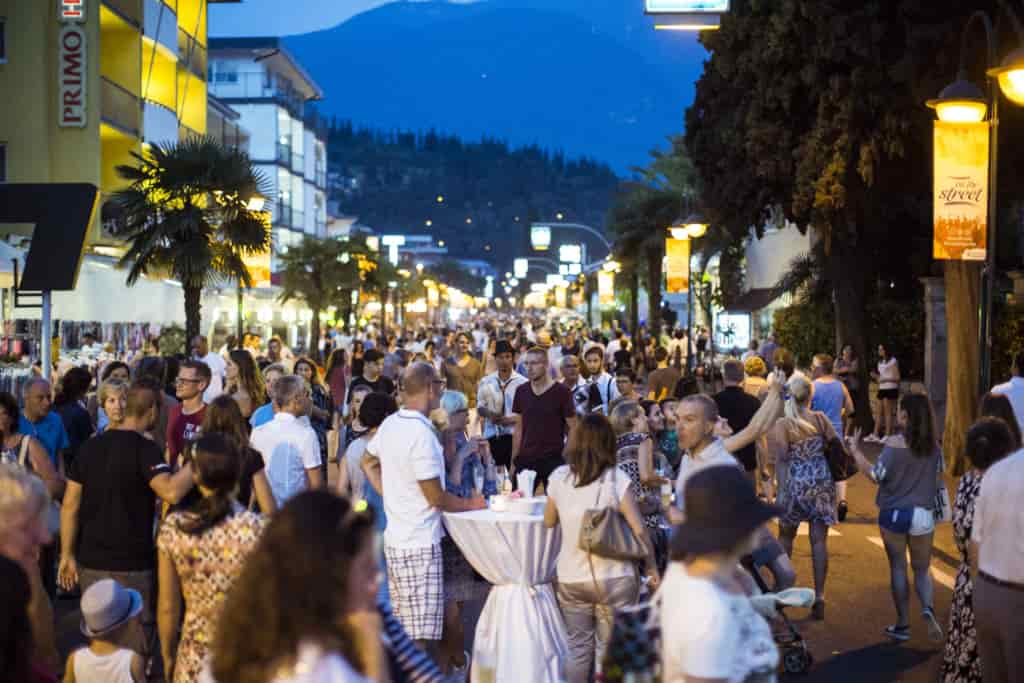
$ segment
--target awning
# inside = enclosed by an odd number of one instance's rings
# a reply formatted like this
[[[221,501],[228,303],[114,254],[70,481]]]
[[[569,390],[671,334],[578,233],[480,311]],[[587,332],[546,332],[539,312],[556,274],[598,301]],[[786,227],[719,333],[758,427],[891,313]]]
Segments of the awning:
[[[749,290],[730,303],[725,309],[727,311],[750,312],[754,312],[762,309],[768,306],[783,294],[777,288],[760,288]]]

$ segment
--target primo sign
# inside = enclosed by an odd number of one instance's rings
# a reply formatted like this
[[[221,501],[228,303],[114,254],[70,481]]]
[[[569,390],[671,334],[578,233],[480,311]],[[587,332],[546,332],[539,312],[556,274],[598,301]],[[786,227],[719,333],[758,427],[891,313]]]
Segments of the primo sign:
[[[58,127],[85,127],[87,118],[86,103],[86,37],[83,25],[85,18],[85,0],[58,0],[58,17],[63,24],[59,36],[58,85]]]

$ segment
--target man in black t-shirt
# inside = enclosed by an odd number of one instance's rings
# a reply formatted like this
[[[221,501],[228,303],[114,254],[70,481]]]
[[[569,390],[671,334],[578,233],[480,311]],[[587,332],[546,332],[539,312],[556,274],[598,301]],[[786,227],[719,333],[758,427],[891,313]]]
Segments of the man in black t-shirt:
[[[718,407],[720,416],[726,418],[733,432],[737,433],[747,427],[761,405],[759,400],[745,391],[741,386],[745,376],[743,363],[735,359],[726,360],[722,367],[724,389],[713,397]],[[757,451],[756,453],[756,442],[737,450],[734,454],[756,487]]]
[[[555,382],[548,373],[548,352],[540,347],[533,347],[527,353],[525,361],[529,382],[518,387],[513,402],[512,411],[518,418],[513,436],[512,463],[515,471],[532,470],[536,472],[535,486],[546,486],[550,473],[564,463],[563,452],[566,438],[576,422],[576,412],[571,391],[563,384]],[[524,492],[528,496],[533,496],[532,492]]]
[[[112,578],[142,594],[144,605],[141,621],[144,633],[134,635],[127,644],[145,657],[152,651],[154,629],[155,547],[153,528],[157,497],[171,504],[177,503],[193,486],[193,475],[189,464],[173,475],[158,446],[143,434],[151,429],[157,418],[157,394],[148,387],[136,385],[129,390],[124,422],[83,444],[70,473],[61,512],[61,557],[59,571],[59,584],[68,591],[79,583],[83,592],[99,580]]]
[[[351,393],[355,387],[364,385],[370,387],[372,392],[383,393],[390,396],[395,396],[396,386],[393,380],[381,374],[384,354],[374,348],[365,352],[363,359],[364,363],[362,375],[354,378],[351,382],[349,388],[349,402],[351,398]]]

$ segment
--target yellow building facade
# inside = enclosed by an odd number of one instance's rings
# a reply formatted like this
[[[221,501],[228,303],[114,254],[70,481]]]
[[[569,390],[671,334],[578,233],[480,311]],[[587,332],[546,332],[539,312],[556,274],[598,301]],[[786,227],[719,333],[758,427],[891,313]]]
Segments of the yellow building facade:
[[[123,186],[115,166],[134,162],[130,154],[142,151],[144,144],[172,141],[207,132],[207,40],[208,4],[221,0],[0,0],[0,26],[3,52],[0,56],[0,165],[0,179],[9,182],[88,182],[96,184],[105,196]],[[98,216],[88,239],[91,245],[109,243]]]

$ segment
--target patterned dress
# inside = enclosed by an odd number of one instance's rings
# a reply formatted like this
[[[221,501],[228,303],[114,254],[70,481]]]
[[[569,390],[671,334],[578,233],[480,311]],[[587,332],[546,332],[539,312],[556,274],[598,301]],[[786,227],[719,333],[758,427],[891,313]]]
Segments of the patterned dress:
[[[489,591],[489,584],[477,576],[471,565],[448,534],[442,540],[442,551],[444,566],[444,587],[446,603],[479,600],[486,598]],[[474,471],[482,466],[480,458],[476,453],[467,456],[463,461],[460,484],[456,486],[452,481],[450,471],[446,479],[446,492],[461,498],[471,498],[475,486]],[[497,494],[496,479],[485,476],[482,494],[486,497]],[[463,432],[455,437],[455,453],[459,452],[468,445],[468,439]]]
[[[639,446],[651,436],[644,433],[628,433],[618,437],[616,459],[619,470],[628,475],[631,481],[631,492],[636,500],[649,536],[653,544],[659,571],[663,571],[667,563],[668,547],[668,524],[661,506],[660,491],[642,484],[639,466]]]
[[[184,599],[185,613],[174,668],[174,683],[191,683],[198,680],[215,633],[217,617],[230,587],[240,572],[246,557],[258,540],[266,523],[263,517],[236,506],[235,512],[216,526],[197,536],[182,531],[178,526],[190,513],[180,512],[171,514],[162,524],[157,541],[158,550],[170,556],[178,575]]]
[[[821,522],[829,526],[836,524],[836,488],[829,469],[825,454],[826,442],[824,434],[819,431],[798,441],[789,442],[784,461],[785,476],[781,483],[777,503],[785,510],[778,520],[781,526],[796,527],[802,522]]]
[[[980,660],[976,640],[977,635],[973,610],[973,583],[970,576],[970,565],[968,552],[976,501],[980,491],[982,476],[972,469],[962,477],[958,485],[953,512],[953,529],[955,542],[961,555],[961,561],[956,578],[950,617],[950,623],[947,634],[940,679],[941,683],[980,683],[982,679]]]

